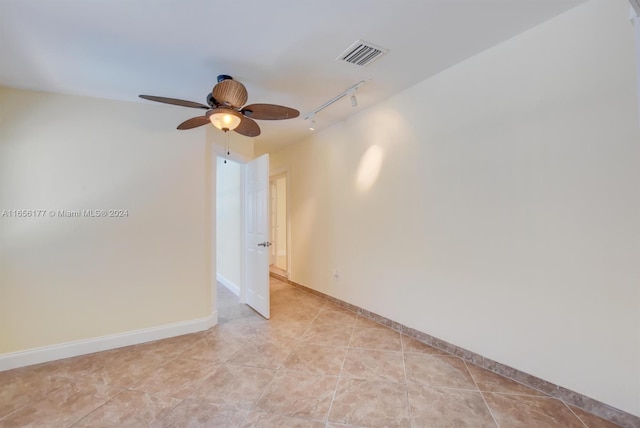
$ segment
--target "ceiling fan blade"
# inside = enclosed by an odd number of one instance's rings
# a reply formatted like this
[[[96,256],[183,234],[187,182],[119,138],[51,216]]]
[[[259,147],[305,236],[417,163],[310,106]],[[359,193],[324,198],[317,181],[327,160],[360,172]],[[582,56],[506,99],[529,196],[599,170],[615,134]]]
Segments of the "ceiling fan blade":
[[[299,116],[299,111],[288,107],[270,104],[252,104],[244,107],[241,111],[242,114],[253,119],[266,120],[278,120],[295,118]]]
[[[190,129],[194,128],[211,123],[208,117],[206,116],[200,116],[192,118],[191,118],[178,125],[177,129],[182,130]]]
[[[171,98],[154,96],[148,95],[139,95],[140,98],[149,100],[157,102],[165,103],[179,106],[195,108],[200,108],[208,110],[211,107],[195,102],[189,101]]]
[[[241,121],[239,126],[234,129],[237,133],[250,137],[254,137],[259,136],[261,132],[260,128],[257,123],[253,120],[246,117],[242,117]]]

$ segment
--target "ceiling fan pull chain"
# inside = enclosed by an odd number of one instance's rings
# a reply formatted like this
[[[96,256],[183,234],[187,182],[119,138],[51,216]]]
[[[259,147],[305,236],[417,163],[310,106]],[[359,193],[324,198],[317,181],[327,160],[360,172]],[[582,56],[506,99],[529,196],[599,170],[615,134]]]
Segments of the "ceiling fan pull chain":
[[[226,154],[224,162],[226,165],[228,157],[230,155],[229,146],[229,132],[227,131],[225,131],[225,150]]]

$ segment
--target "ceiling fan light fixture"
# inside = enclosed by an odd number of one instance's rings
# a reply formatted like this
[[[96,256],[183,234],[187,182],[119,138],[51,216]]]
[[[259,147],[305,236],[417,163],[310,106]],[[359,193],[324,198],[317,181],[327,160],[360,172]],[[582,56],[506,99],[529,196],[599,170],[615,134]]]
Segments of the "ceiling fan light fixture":
[[[233,130],[239,126],[243,117],[239,113],[234,110],[227,108],[217,108],[212,110],[209,114],[209,119],[214,126],[219,129],[224,131],[228,131]]]

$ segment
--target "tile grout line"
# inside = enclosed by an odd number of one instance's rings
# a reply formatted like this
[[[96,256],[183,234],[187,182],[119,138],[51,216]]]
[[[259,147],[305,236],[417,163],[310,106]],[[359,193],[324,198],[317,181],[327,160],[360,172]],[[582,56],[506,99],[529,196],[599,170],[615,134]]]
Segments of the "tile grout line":
[[[260,412],[270,414],[267,412],[257,409],[257,404],[273,384],[281,371],[283,375],[286,375],[287,370],[283,368],[284,363],[287,359],[293,352],[297,348],[298,344],[302,343],[301,338],[297,338],[293,343],[291,348],[287,355],[279,365],[274,369],[269,369],[275,372],[273,377],[255,401],[248,410],[247,414],[243,421],[238,424],[238,428],[242,422],[246,422],[252,412]],[[326,305],[326,300],[322,307],[318,309],[318,311],[307,327],[302,334],[302,337],[306,333],[311,326],[311,324],[314,320],[318,318],[322,308]],[[259,335],[257,332],[251,339],[252,339]],[[259,368],[261,367],[249,366],[244,366],[247,367]]]
[[[177,408],[181,405],[185,403],[189,399],[180,399],[180,401],[169,411],[166,414],[159,422],[163,421],[169,417],[175,410]]]
[[[356,318],[351,328],[351,334],[348,342],[346,347],[346,351],[342,361],[341,368],[338,374],[336,384],[327,416],[325,426],[330,423],[330,417],[334,402],[336,398],[338,387],[342,378],[342,374],[347,357],[349,353],[350,347],[354,332],[357,318]]]
[[[242,423],[246,422],[251,412],[258,412],[260,411],[256,408],[257,404],[264,395],[269,388],[274,382],[276,378],[278,373],[278,368],[274,369],[266,369],[267,370],[274,370],[274,375],[272,378],[260,394],[247,410],[247,414],[242,421],[238,423],[237,428]],[[242,367],[251,368],[263,369],[265,368],[260,367],[252,366],[244,364],[228,364]],[[252,340],[259,333],[255,333],[251,338],[247,339],[245,343],[241,346],[244,346]],[[226,365],[228,361],[242,349],[241,348],[237,351],[224,362],[223,365]]]
[[[404,377],[405,393],[407,402],[407,406],[409,419],[409,423],[413,428],[413,418],[411,408],[411,403],[409,398],[408,383],[409,381],[407,375],[405,355],[404,348],[404,342],[403,335],[400,333],[401,352],[403,364]]]
[[[265,388],[260,395],[251,405],[247,410],[247,413],[243,419],[235,426],[238,427],[247,420],[252,411],[257,411],[255,407],[266,391],[273,382],[277,374],[277,370],[275,370],[274,376],[265,387]],[[256,332],[249,336],[243,337],[245,336],[239,337],[242,342],[237,351],[232,354],[219,364],[220,367],[227,365],[232,359],[241,349],[252,341],[252,339],[256,337],[259,334]],[[230,364],[228,365],[235,366],[253,368],[258,368],[260,367],[251,366],[240,364]],[[216,375],[214,374],[219,370],[217,369],[212,375]],[[203,401],[208,402],[208,399]],[[242,409],[240,406],[238,409]],[[215,328],[216,326],[212,327]]]
[[[71,427],[75,426],[76,425],[88,417],[99,409],[105,406],[105,405],[113,400],[129,389],[127,387],[123,387],[123,389],[119,392],[92,410],[69,425]]]
[[[18,412],[24,408],[32,404],[32,401],[27,401],[25,404],[19,407],[13,411],[4,415],[5,416],[0,417],[0,422],[6,418]],[[45,394],[44,396],[40,397],[40,399],[42,399],[48,395],[51,391],[50,392]],[[57,389],[59,388],[54,388]]]
[[[177,407],[184,403],[188,399],[184,399],[176,397],[171,397],[180,400],[178,403],[169,410],[166,413],[163,417],[153,422],[154,425],[160,423],[166,419],[174,412]]]
[[[495,416],[493,411],[486,400],[486,399],[483,392],[479,386],[475,378],[475,377],[469,368],[467,362],[463,359],[462,358],[463,363],[464,363],[468,373],[469,373],[479,393],[494,422],[495,423],[497,428],[501,428]]]
[[[318,305],[322,308],[317,308],[315,304],[309,307],[301,304],[307,302],[306,298],[301,298],[298,300],[290,302],[286,302],[287,305],[295,305],[299,302],[303,307],[296,309],[302,309],[306,316],[311,316],[313,321],[306,321],[294,326],[293,327],[292,322],[297,322],[293,316],[291,319],[285,319],[283,320],[285,324],[281,325],[277,324],[273,324],[276,328],[273,332],[276,336],[285,335],[287,339],[281,342],[279,340],[275,341],[284,346],[288,347],[293,346],[293,350],[297,346],[313,345],[310,343],[306,343],[302,341],[303,337],[301,333],[306,332],[313,323],[320,323],[326,320],[332,320],[333,316],[325,317],[325,315],[331,315],[337,313],[331,309],[339,309],[345,313],[349,312],[349,316],[353,321],[351,328],[350,338],[349,336],[346,346],[322,345],[314,345],[314,346],[330,348],[325,352],[334,352],[331,350],[345,350],[345,354],[343,356],[343,360],[337,375],[330,376],[335,383],[334,391],[331,394],[330,388],[324,390],[329,394],[325,396],[324,402],[330,401],[330,404],[327,415],[324,419],[322,417],[315,419],[308,417],[299,416],[295,414],[288,414],[279,411],[275,411],[269,406],[269,410],[258,410],[257,404],[265,397],[265,395],[275,381],[277,383],[278,374],[284,375],[288,375],[289,371],[284,365],[283,361],[274,369],[274,364],[268,369],[273,376],[271,380],[267,380],[263,389],[258,395],[254,403],[248,402],[249,407],[243,407],[243,405],[236,403],[219,403],[215,401],[210,401],[210,399],[203,396],[201,397],[196,397],[190,392],[187,399],[184,399],[180,397],[174,397],[177,399],[174,405],[169,404],[165,407],[162,414],[154,413],[159,417],[154,416],[153,421],[149,422],[155,426],[157,424],[161,424],[165,421],[170,422],[170,419],[178,420],[179,415],[183,417],[182,421],[184,421],[184,417],[189,418],[192,414],[183,412],[183,410],[190,408],[192,402],[200,402],[209,405],[213,405],[219,407],[226,407],[236,413],[239,412],[247,412],[242,415],[238,415],[238,422],[232,426],[237,428],[250,423],[251,419],[248,415],[255,413],[260,413],[282,417],[286,417],[297,418],[309,421],[315,421],[320,426],[327,428],[331,426],[345,426],[343,427],[352,426],[355,428],[355,425],[349,425],[347,421],[351,421],[351,416],[348,414],[343,417],[344,422],[331,422],[330,417],[335,400],[339,397],[341,398],[341,404],[337,409],[337,417],[340,417],[341,405],[346,403],[348,406],[349,401],[344,400],[345,396],[344,394],[345,388],[342,389],[342,395],[336,394],[341,380],[347,382],[351,381],[349,370],[343,370],[346,365],[346,359],[350,358],[350,363],[360,361],[357,355],[348,356],[353,349],[355,355],[356,354],[362,351],[363,354],[367,353],[393,354],[397,354],[398,351],[391,351],[386,349],[366,348],[357,348],[352,346],[361,343],[360,331],[364,330],[375,330],[368,325],[363,326],[359,325],[359,321],[365,321],[371,314],[370,312],[361,314],[357,313],[354,316],[352,310],[335,305],[334,303],[328,300],[324,300],[323,302],[318,302]],[[415,428],[419,428],[414,425],[414,422],[419,423],[416,421],[411,421],[411,414],[416,412],[416,417],[420,417],[421,413],[421,408],[420,404],[421,400],[414,396],[416,406],[412,413],[409,399],[410,394],[408,390],[408,383],[410,382],[414,385],[418,385],[423,382],[411,381],[407,380],[408,366],[406,363],[406,356],[423,355],[436,359],[446,360],[449,358],[454,357],[463,360],[466,368],[472,379],[472,384],[467,383],[468,387],[466,388],[444,387],[436,387],[444,390],[448,389],[452,391],[468,391],[466,394],[472,395],[471,392],[480,392],[484,402],[493,418],[494,422],[497,427],[497,420],[495,416],[501,414],[499,410],[503,409],[499,406],[495,408],[495,415],[493,413],[494,411],[489,406],[485,396],[490,394],[494,397],[499,395],[526,396],[535,397],[530,395],[508,392],[499,392],[500,388],[496,389],[497,392],[491,391],[491,387],[486,389],[486,393],[483,394],[483,390],[479,387],[479,382],[483,380],[482,376],[483,374],[482,369],[480,369],[482,362],[478,363],[474,363],[473,360],[467,361],[464,355],[458,354],[453,354],[450,352],[442,351],[445,355],[434,354],[421,352],[411,352],[412,339],[423,343],[427,343],[426,341],[420,340],[411,335],[402,333],[402,330],[398,331],[386,325],[382,324],[380,326],[385,329],[389,329],[398,332],[400,335],[400,350],[403,364],[405,393],[400,390],[396,391],[400,394],[392,394],[396,397],[400,398],[405,395],[408,407],[409,422],[407,425]],[[144,386],[139,389],[135,389],[135,385],[140,384],[140,385],[149,384],[148,379],[150,375],[145,375],[144,377],[140,377],[141,380],[128,384],[124,382],[122,383],[124,384],[130,385],[119,391],[118,385],[110,384],[117,388],[112,393],[114,394],[106,397],[106,401],[91,410],[92,406],[88,406],[85,411],[88,412],[83,416],[85,412],[81,412],[79,415],[71,417],[71,426],[76,427],[84,423],[90,422],[89,418],[94,419],[102,414],[112,413],[111,409],[117,407],[119,408],[123,401],[124,397],[115,402],[113,401],[118,397],[120,397],[128,391],[138,391],[144,393],[142,394],[156,395],[154,392],[142,391],[142,388],[147,388],[148,386]],[[183,356],[191,349],[195,346],[195,342],[188,342],[186,346],[178,344],[174,352],[179,348],[184,349],[176,354],[172,353],[167,353],[167,348],[161,345],[158,349],[158,352],[154,351],[155,348],[149,350],[149,352],[145,351],[144,355],[153,353],[154,355],[162,353],[163,358],[151,360],[149,367],[154,366],[156,371],[168,364],[172,361],[176,361],[180,359],[195,361],[206,361],[206,364],[202,364],[202,366],[207,368],[211,367],[215,367],[213,374],[220,368],[226,365],[229,366],[240,366],[255,368],[263,368],[253,365],[239,364],[235,364],[233,360],[234,359],[233,355],[237,355],[237,350],[232,352],[232,356],[226,359],[223,363],[206,360],[199,360],[198,358],[194,358]],[[69,384],[76,383],[85,383],[81,373],[74,370],[72,376],[66,371],[61,375],[51,375],[46,377],[49,379],[54,379],[59,378],[65,383],[61,386],[55,387],[51,391],[47,392],[46,390],[42,391],[44,393],[40,400],[53,394],[60,388],[66,389]],[[245,331],[242,329],[231,328],[223,334],[218,335],[214,334],[206,337],[214,337],[222,339],[229,335],[243,341],[243,346],[252,342],[259,343],[259,340],[267,340],[266,336],[269,329],[264,329],[260,328],[258,332],[253,333],[253,335],[248,338],[244,336],[236,336],[231,331]],[[337,336],[330,340],[334,343],[338,341],[343,344],[344,342],[344,338],[349,327],[347,322],[343,322],[339,323],[335,323],[336,328],[342,330],[340,337]],[[562,399],[558,399],[570,409],[570,414],[573,414],[580,422],[579,426],[586,426],[587,424],[577,414],[579,406],[572,409],[568,402],[566,402]],[[201,342],[205,346],[201,349],[210,352],[215,352],[215,354],[210,355],[217,355],[217,348],[212,346],[212,342]],[[157,395],[162,396],[171,396],[169,392],[171,389],[161,389],[168,393],[158,392]],[[100,414],[96,414],[96,410],[102,408],[107,405],[109,405],[107,409],[110,412],[100,412]],[[89,384],[109,385],[107,383],[98,381],[90,381]],[[377,341],[365,343],[365,346],[377,346]],[[556,398],[545,393],[541,393],[545,396],[540,398],[553,399]],[[475,376],[470,369],[470,364],[474,364],[474,373],[476,373],[476,368],[478,368],[477,374]],[[334,357],[332,362],[333,370],[338,367]],[[498,376],[504,376],[505,379],[510,379],[519,384],[525,385],[520,382],[503,375]],[[413,372],[413,364],[412,366],[412,379],[417,379],[417,374]],[[268,405],[272,401],[265,399],[264,404]],[[1,425],[6,415],[1,417],[0,418],[0,425]],[[35,399],[31,399],[29,403],[37,404],[33,402],[39,400]],[[207,376],[203,376],[200,383],[204,382]],[[20,409],[16,411],[23,412],[24,406],[19,408]],[[291,392],[282,391],[291,397]],[[100,371],[97,369],[92,369],[91,373]],[[123,413],[116,413],[120,416],[127,416]],[[587,413],[584,414],[585,421],[588,421],[587,417]],[[311,364],[307,367],[312,367],[316,366],[315,364]],[[100,403],[101,399],[93,402],[96,403]],[[350,393],[350,387],[345,390]],[[290,350],[288,355],[291,355],[292,350]],[[292,326],[289,330],[286,326]],[[405,344],[407,347],[407,353],[405,350]],[[386,381],[390,381],[390,379],[383,379]],[[298,373],[305,373],[304,370]],[[197,339],[199,344],[201,339]],[[227,345],[224,345],[225,349],[227,349]],[[561,409],[562,405],[557,407]],[[573,422],[574,419],[569,416]],[[235,321],[235,319],[231,319],[231,321]],[[274,337],[270,337],[269,341]],[[423,348],[415,348],[419,350]],[[268,359],[268,361],[272,361],[272,359]],[[488,385],[492,385],[489,381]],[[29,407],[28,403],[25,407]],[[229,428],[231,428],[231,424],[229,424]],[[68,378],[63,377],[68,375]],[[94,395],[89,393],[89,396]],[[10,415],[14,413],[11,411]],[[56,372],[60,371],[59,368]],[[264,323],[259,325],[265,325]],[[233,347],[229,347],[230,350]],[[356,377],[357,380],[360,377]],[[196,388],[198,391],[200,388]],[[366,389],[370,391],[370,388]],[[516,391],[520,391],[517,388]],[[55,400],[55,397],[51,398]],[[93,414],[93,417],[89,416]],[[375,314],[371,315],[375,316]],[[477,404],[477,397],[476,402]]]
[[[597,416],[615,424],[631,425],[640,421],[640,417],[609,405],[577,392],[568,389],[480,355],[442,340],[423,332],[399,323],[324,293],[305,286],[289,279],[272,275],[277,279],[314,296],[321,297],[334,304],[387,327],[456,357],[490,371],[498,375],[519,383],[543,393],[550,397],[564,402],[569,396],[569,403],[590,414]],[[378,321],[382,318],[386,323]]]
[[[63,387],[65,385],[61,385],[59,386],[54,388],[37,399],[27,401],[25,404],[10,412],[0,417],[0,421],[7,418],[12,415],[20,411],[26,407],[32,404],[33,401],[39,401],[43,399],[55,391]],[[75,381],[77,380],[73,379],[62,378],[67,384],[71,381],[72,382],[77,382]],[[18,368],[19,371],[22,368]]]
[[[578,420],[582,423],[585,428],[589,428],[587,424],[582,420],[582,418],[574,412],[571,408],[564,400],[560,400]]]

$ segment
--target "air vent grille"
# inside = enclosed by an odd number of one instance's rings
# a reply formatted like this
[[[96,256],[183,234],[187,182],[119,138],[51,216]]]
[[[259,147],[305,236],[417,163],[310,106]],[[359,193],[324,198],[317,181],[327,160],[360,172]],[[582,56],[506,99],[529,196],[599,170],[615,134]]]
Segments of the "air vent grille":
[[[359,66],[363,67],[368,65],[380,57],[388,52],[388,50],[367,42],[360,40],[355,42],[340,55],[336,60],[340,60]]]

